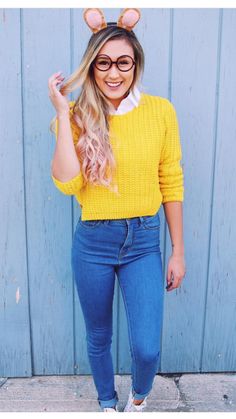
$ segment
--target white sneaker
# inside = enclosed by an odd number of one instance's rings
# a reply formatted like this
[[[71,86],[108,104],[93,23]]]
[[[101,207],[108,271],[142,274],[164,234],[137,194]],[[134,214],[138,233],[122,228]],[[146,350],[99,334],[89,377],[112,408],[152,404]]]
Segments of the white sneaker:
[[[103,410],[105,412],[118,412],[118,409],[116,404],[115,407],[104,407]]]
[[[147,402],[146,402],[148,395],[144,398],[143,402],[138,405],[134,404],[133,402],[134,396],[133,398],[132,388],[130,391],[128,400],[126,405],[124,409],[124,412],[142,412],[146,406]]]

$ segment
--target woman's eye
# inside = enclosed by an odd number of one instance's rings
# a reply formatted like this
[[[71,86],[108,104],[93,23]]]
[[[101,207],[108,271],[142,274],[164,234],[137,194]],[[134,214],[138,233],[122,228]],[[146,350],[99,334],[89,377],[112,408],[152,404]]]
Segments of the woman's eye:
[[[102,61],[98,61],[97,63],[101,65],[105,65],[109,64],[109,62],[104,60]]]

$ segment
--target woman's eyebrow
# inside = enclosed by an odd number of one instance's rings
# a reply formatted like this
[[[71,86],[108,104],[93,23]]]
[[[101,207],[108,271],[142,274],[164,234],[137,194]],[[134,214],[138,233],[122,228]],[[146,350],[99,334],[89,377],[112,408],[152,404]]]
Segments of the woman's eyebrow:
[[[132,56],[127,53],[125,54],[125,53],[118,56],[115,58],[113,59],[115,60],[119,58],[119,57],[126,56],[130,56],[132,59]],[[98,54],[97,57],[104,56],[109,57],[112,61],[112,59],[109,55],[102,53],[104,54]]]

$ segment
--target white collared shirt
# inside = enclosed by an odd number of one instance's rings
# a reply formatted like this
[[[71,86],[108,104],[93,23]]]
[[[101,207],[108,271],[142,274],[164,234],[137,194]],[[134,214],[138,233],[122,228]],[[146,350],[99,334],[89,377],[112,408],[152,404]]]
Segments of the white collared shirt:
[[[136,87],[138,86],[134,86],[133,92],[131,91],[128,95],[128,96],[123,99],[120,103],[117,109],[115,109],[111,108],[110,113],[112,115],[120,114],[124,114],[129,111],[138,106],[141,94],[140,90]]]

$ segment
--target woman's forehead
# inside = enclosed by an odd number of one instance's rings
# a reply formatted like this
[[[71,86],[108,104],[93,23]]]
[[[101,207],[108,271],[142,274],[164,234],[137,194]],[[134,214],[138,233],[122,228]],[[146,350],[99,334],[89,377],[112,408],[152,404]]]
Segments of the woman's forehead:
[[[133,56],[133,49],[132,47],[127,41],[123,40],[108,40],[99,51],[99,54],[104,54],[109,55],[112,59],[116,59],[117,58],[121,55],[128,55]]]

